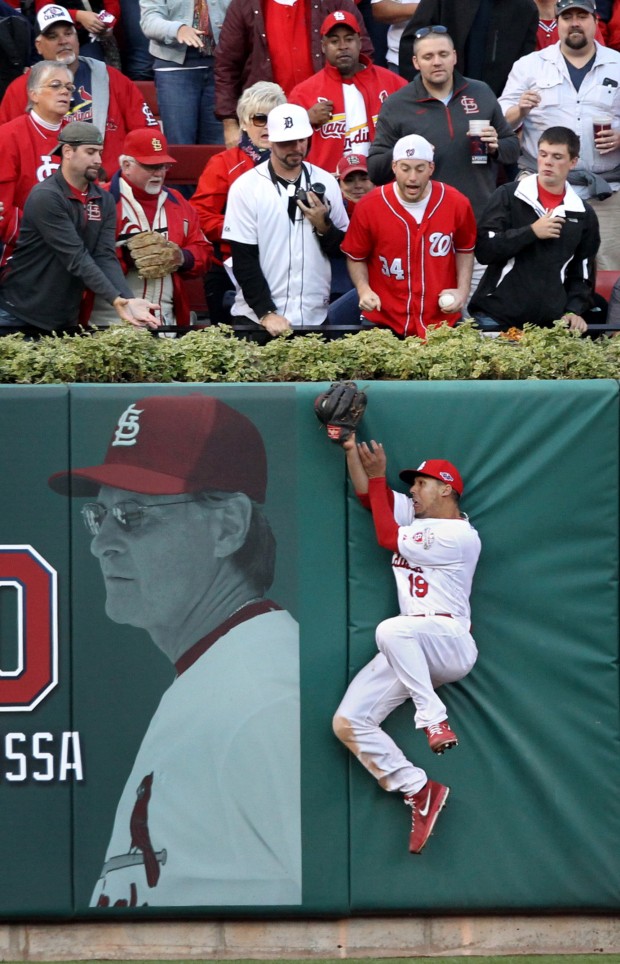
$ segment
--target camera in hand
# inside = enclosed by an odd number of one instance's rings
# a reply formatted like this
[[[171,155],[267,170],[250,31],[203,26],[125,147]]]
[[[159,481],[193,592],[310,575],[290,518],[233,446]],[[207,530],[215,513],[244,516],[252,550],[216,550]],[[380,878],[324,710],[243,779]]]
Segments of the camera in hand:
[[[316,182],[310,185],[310,190],[318,197],[321,202],[324,202],[324,198],[326,191],[325,185],[319,182]],[[295,199],[298,200],[307,205],[308,203],[308,195],[306,190],[300,187],[296,190]]]

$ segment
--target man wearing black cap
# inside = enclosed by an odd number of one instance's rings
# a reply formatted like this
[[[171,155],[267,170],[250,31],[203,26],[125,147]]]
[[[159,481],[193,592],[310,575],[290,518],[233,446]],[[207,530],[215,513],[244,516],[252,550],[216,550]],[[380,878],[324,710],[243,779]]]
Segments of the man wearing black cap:
[[[581,140],[579,163],[567,178],[578,195],[593,207],[600,223],[601,245],[597,258],[598,269],[620,270],[620,237],[617,227],[620,217],[620,53],[599,44],[595,39],[597,27],[595,0],[559,0],[556,8],[559,42],[521,58],[514,64],[499,102],[509,124],[521,133],[521,155],[518,166],[526,173],[535,173],[537,169],[538,140],[547,128],[563,126],[573,130]]]
[[[464,485],[456,467],[444,459],[426,459],[415,469],[401,471],[400,477],[409,487],[409,497],[386,486],[387,464],[383,446],[374,442],[357,444],[353,435],[344,444],[349,475],[362,504],[371,509],[378,543],[393,552],[392,563],[401,615],[381,622],[375,631],[379,654],[353,679],[334,717],[334,732],[387,791],[401,793],[412,812],[409,852],[420,853],[428,840],[449,793],[449,787],[429,779],[423,769],[412,764],[380,725],[396,707],[410,699],[415,706],[415,728],[424,730],[431,750],[439,755],[459,742],[447,719],[447,708],[435,691],[438,686],[461,679],[473,668],[478,650],[470,632],[470,592],[480,549],[480,538],[458,506]]]
[[[135,297],[126,282],[115,252],[116,209],[112,197],[95,183],[101,166],[102,135],[93,124],[76,122],[62,129],[56,150],[61,156],[61,166],[54,174],[33,188],[25,204],[20,233],[14,255],[3,271],[0,281],[0,334],[9,334],[17,328],[34,335],[45,333],[70,331],[78,326],[83,293],[87,289],[99,294],[113,306],[121,319],[137,327],[156,328],[162,323],[150,312],[156,305]]]
[[[91,498],[80,510],[105,582],[107,616],[114,622],[144,629],[177,670],[177,676],[163,696],[147,730],[118,805],[112,834],[91,907],[300,904],[301,898],[301,862],[298,626],[290,614],[265,596],[274,578],[275,540],[263,510],[267,485],[267,458],[261,433],[246,416],[214,397],[196,393],[184,396],[151,396],[137,400],[120,413],[103,463],[53,475],[48,484],[59,494]]]

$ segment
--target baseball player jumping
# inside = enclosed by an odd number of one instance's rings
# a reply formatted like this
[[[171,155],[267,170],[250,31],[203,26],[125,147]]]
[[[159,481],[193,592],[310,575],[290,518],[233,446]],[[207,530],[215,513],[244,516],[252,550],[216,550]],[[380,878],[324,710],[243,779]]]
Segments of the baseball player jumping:
[[[353,433],[344,443],[349,474],[360,502],[371,509],[378,543],[393,552],[392,563],[401,615],[381,621],[375,633],[379,653],[352,681],[334,717],[334,732],[387,791],[400,791],[413,812],[409,851],[420,854],[448,797],[449,788],[428,778],[424,770],[412,764],[379,725],[394,709],[408,699],[414,701],[416,729],[424,729],[431,749],[439,755],[459,742],[448,722],[446,708],[434,688],[462,678],[473,668],[478,650],[470,632],[470,590],[480,551],[480,538],[458,506],[464,483],[452,463],[440,459],[426,460],[416,469],[403,470],[399,477],[410,486],[410,497],[390,489],[386,482],[386,457],[381,443],[357,444]]]

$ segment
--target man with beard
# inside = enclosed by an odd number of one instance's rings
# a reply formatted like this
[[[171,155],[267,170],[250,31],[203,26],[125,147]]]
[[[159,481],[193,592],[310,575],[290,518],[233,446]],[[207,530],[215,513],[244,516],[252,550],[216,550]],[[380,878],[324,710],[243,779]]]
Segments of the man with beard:
[[[137,327],[157,328],[161,324],[150,310],[158,306],[135,296],[126,281],[115,253],[115,205],[112,197],[95,183],[100,169],[103,138],[101,132],[92,124],[77,122],[66,127],[60,133],[56,153],[61,153],[61,166],[55,173],[33,188],[25,205],[20,233],[14,255],[4,269],[0,282],[0,336],[22,328],[32,335],[69,332],[78,325],[83,294],[87,288],[104,297],[114,308],[121,319]]]
[[[538,141],[542,133],[549,127],[563,126],[572,129],[579,136],[581,145],[579,164],[568,174],[568,180],[582,199],[587,199],[598,216],[601,234],[601,246],[597,260],[598,268],[606,270],[620,270],[620,238],[617,231],[620,208],[620,53],[602,46],[594,39],[597,27],[595,0],[559,0],[556,6],[559,40],[556,44],[523,57],[515,63],[499,101],[509,125],[522,131],[520,167],[524,172],[535,173],[537,169]],[[595,134],[595,125],[602,130]]]
[[[167,325],[187,326],[190,322],[189,302],[182,279],[203,277],[211,258],[211,246],[203,234],[196,211],[180,193],[164,184],[165,176],[176,160],[168,153],[168,143],[164,134],[143,128],[127,134],[120,159],[120,169],[111,180],[109,190],[116,204],[117,216],[116,232],[117,254],[134,295],[156,303],[162,322]],[[99,295],[90,318],[92,324],[103,326],[118,323],[117,312]],[[137,251],[132,248],[137,236],[141,246]]]
[[[293,328],[317,327],[325,323],[329,302],[331,275],[330,258],[336,254],[349,223],[337,181],[330,173],[305,161],[313,131],[306,109],[289,103],[273,107],[268,116],[268,129],[271,154],[269,159],[241,175],[230,188],[223,230],[223,239],[230,243],[237,293],[231,314],[237,321],[265,329],[270,336],[282,334]]]

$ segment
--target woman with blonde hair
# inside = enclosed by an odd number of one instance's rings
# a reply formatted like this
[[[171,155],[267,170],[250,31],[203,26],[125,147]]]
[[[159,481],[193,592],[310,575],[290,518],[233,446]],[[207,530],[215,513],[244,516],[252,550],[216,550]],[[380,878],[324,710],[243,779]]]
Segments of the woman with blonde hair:
[[[214,247],[215,256],[211,268],[205,277],[205,292],[212,324],[230,321],[229,309],[222,304],[226,292],[235,290],[222,263],[230,254],[229,246],[221,240],[229,187],[243,173],[269,158],[270,150],[267,132],[267,116],[274,107],[287,101],[281,86],[271,82],[259,81],[244,91],[237,104],[237,114],[241,131],[240,143],[211,157],[201,175],[195,192],[190,201],[198,213],[203,231]]]

